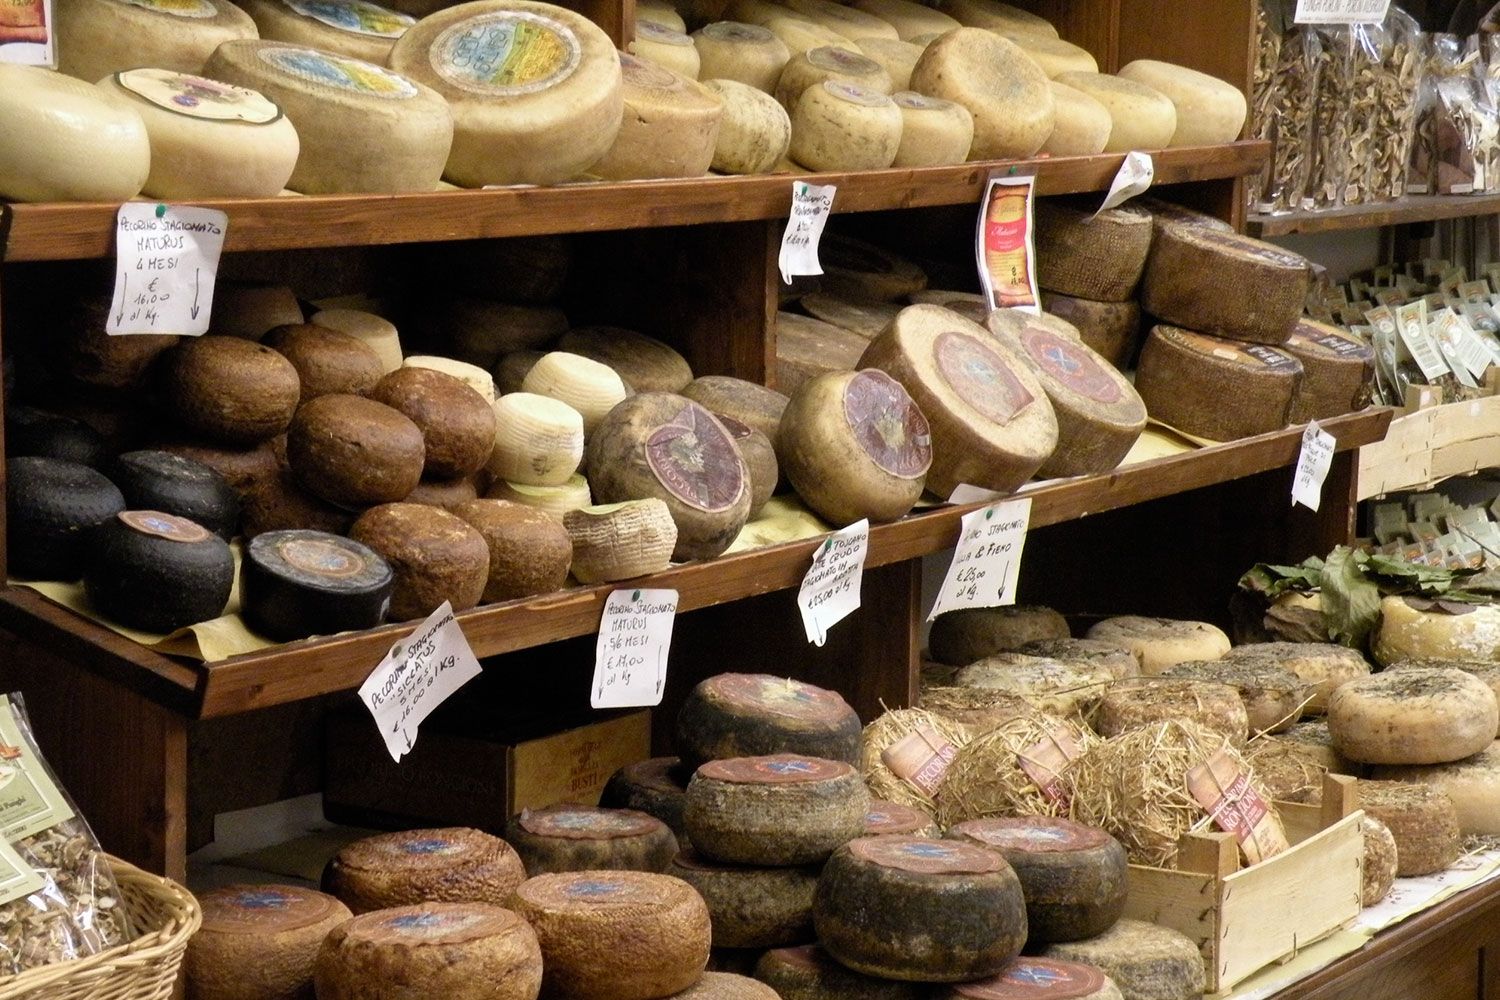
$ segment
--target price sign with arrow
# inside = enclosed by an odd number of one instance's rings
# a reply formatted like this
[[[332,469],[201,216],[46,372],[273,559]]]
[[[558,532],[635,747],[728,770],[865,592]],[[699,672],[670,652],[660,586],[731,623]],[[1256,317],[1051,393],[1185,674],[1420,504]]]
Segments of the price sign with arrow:
[[[126,203],[118,210],[116,238],[117,263],[114,295],[106,327],[109,335],[160,334],[199,336],[208,332],[217,271],[228,226],[228,215],[218,210],[147,203]]]
[[[607,598],[598,634],[595,668],[591,690],[591,706],[596,709],[658,706],[662,702],[669,653],[679,598],[678,591],[667,589],[614,590]]]
[[[446,601],[413,632],[396,644],[361,686],[359,696],[373,716],[392,759],[398,762],[413,749],[421,722],[455,691],[481,672],[481,668],[456,619],[450,603]]]

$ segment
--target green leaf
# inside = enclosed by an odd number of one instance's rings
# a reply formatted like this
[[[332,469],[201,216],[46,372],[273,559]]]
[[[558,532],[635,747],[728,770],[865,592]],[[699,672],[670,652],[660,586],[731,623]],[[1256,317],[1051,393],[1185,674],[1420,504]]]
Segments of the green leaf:
[[[1337,641],[1356,648],[1363,647],[1369,634],[1378,622],[1380,614],[1381,589],[1363,573],[1364,555],[1342,545],[1330,554],[1320,574],[1322,592],[1321,604],[1330,632]]]
[[[1242,576],[1239,583],[1240,588],[1263,594],[1271,601],[1289,591],[1314,591],[1321,585],[1320,576],[1324,560],[1314,557],[1297,566],[1270,564],[1258,564]]]

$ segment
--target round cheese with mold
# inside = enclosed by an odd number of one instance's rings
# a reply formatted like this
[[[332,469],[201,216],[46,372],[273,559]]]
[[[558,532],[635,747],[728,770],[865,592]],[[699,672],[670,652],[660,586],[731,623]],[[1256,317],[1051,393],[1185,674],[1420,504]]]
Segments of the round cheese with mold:
[[[381,6],[368,0],[243,0],[243,7],[255,22],[261,38],[303,45],[381,65],[387,62],[395,41],[416,22],[416,18]]]
[[[692,38],[682,31],[649,20],[638,20],[635,40],[630,43],[630,52],[639,58],[665,68],[686,78],[695,80],[700,79],[701,60]]]
[[[690,850],[685,850],[666,868],[666,873],[689,883],[705,898],[712,920],[714,948],[765,948],[807,943],[813,939],[812,902],[818,879],[817,867],[755,867],[714,862]]]
[[[1172,720],[1190,720],[1229,739],[1237,747],[1244,747],[1249,735],[1249,721],[1244,702],[1237,689],[1227,684],[1210,681],[1147,677],[1117,684],[1104,693],[1091,723],[1097,734],[1107,738]]]
[[[1492,746],[1500,713],[1494,693],[1484,682],[1458,669],[1414,668],[1352,680],[1335,689],[1328,702],[1328,720],[1335,750],[1348,759],[1365,763],[1421,765],[1446,763],[1468,757]]]
[[[1160,674],[1168,667],[1183,662],[1221,659],[1230,649],[1230,641],[1222,630],[1208,623],[1136,616],[1122,616],[1103,620],[1088,629],[1087,638],[1112,642],[1130,649],[1141,663],[1141,673],[1147,676]]]
[[[709,23],[692,35],[700,60],[700,80],[733,80],[770,94],[775,89],[782,70],[790,58],[790,52],[784,42],[764,26],[730,21]]]
[[[616,137],[606,154],[589,169],[590,174],[613,180],[704,176],[712,164],[722,113],[722,101],[712,92],[694,80],[654,63],[620,52],[623,81],[624,114]]]
[[[1170,145],[1178,125],[1176,107],[1165,95],[1141,83],[1095,72],[1066,71],[1056,75],[1056,81],[1081,91],[1097,100],[1109,110],[1112,121],[1111,135],[1104,152],[1122,152],[1159,149]]]
[[[142,66],[193,74],[203,73],[206,62],[222,43],[259,37],[256,25],[249,15],[228,0],[67,0],[54,7],[58,68],[62,73],[93,83],[118,72]]]
[[[150,176],[151,152],[149,133],[137,109],[112,101],[92,85],[39,67],[0,64],[0,128],[13,139],[0,145],[0,196],[19,201],[126,201],[139,193]]]
[[[1458,859],[1461,849],[1461,836],[1455,804],[1444,790],[1429,784],[1360,780],[1357,784],[1358,801],[1366,815],[1386,825],[1396,844],[1397,877],[1412,877],[1432,874],[1446,869]]]
[[[1447,660],[1500,660],[1500,606],[1473,606],[1457,604],[1448,609],[1419,599],[1392,596],[1384,599],[1381,605],[1381,618],[1371,644],[1371,652],[1377,663],[1388,665],[1406,659]]]
[[[1053,944],[1042,952],[1042,957],[1082,963],[1101,969],[1119,988],[1125,997],[1155,1000],[1199,1000],[1205,992],[1206,980],[1205,963],[1197,945],[1182,933],[1144,921],[1126,918],[1095,938],[1083,941]]]
[[[1026,158],[1038,152],[1049,139],[1055,125],[1055,101],[1046,76],[1024,50],[1007,39],[980,28],[959,28],[940,37],[926,48],[913,71],[910,86],[921,94],[953,101],[967,108],[974,117],[974,140],[969,156],[974,160]]]
[[[933,621],[929,633],[929,647],[932,657],[941,663],[963,666],[999,653],[1013,651],[1025,644],[1040,640],[1058,640],[1070,637],[1069,625],[1063,615],[1050,607],[1026,605],[1011,605],[992,608],[975,608],[944,612]]]
[[[1238,138],[1245,124],[1248,108],[1244,93],[1238,88],[1216,77],[1182,66],[1157,60],[1139,59],[1126,64],[1117,72],[1120,78],[1147,86],[1167,97],[1175,105],[1177,126],[1169,142],[1170,146],[1212,145],[1231,142]]]
[[[772,172],[789,151],[791,139],[791,121],[786,109],[770,95],[747,84],[734,80],[714,79],[703,84],[723,102],[723,112],[712,163],[713,171],[729,174],[760,174]]]
[[[968,109],[953,102],[929,97],[910,91],[893,94],[893,99],[901,111],[903,119],[902,137],[893,166],[902,167],[935,166],[961,163],[966,160],[973,142],[974,120]]]
[[[892,81],[880,63],[861,54],[837,47],[825,46],[807,50],[791,57],[778,80],[774,96],[789,112],[794,109],[798,100],[807,89],[823,82],[832,80],[858,85],[885,94],[891,94]]]
[[[903,120],[901,111],[887,94],[851,83],[827,81],[803,91],[792,109],[792,139],[788,152],[794,161],[812,170],[841,171],[884,169],[892,165],[900,146]]]
[[[1039,151],[1056,156],[1090,156],[1103,152],[1109,144],[1114,122],[1108,108],[1094,97],[1076,88],[1052,79],[1048,83],[1055,102],[1055,120],[1054,129]]]
[[[1021,8],[994,0],[947,0],[942,8],[964,25],[982,28],[1006,35],[1016,34],[1039,38],[1058,38],[1058,33],[1055,27],[1043,17]]]

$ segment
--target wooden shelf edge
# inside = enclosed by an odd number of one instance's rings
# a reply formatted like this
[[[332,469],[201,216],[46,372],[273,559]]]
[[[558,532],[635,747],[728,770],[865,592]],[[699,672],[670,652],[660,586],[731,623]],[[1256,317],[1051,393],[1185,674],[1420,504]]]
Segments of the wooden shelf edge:
[[[1107,190],[1124,158],[1120,153],[1095,156],[976,162],[953,166],[859,172],[720,177],[392,195],[342,195],[191,202],[229,213],[226,252],[425,242],[765,220],[786,217],[790,207],[792,179],[838,185],[834,212],[857,212],[976,203],[992,170],[1036,171],[1040,195],[1057,195]],[[118,204],[51,204],[10,205],[11,231],[0,257],[8,261],[104,258],[114,254],[114,225]],[[1243,141],[1219,146],[1168,149],[1153,153],[1158,186],[1243,176],[1258,170],[1268,150],[1267,142]]]
[[[1311,212],[1298,212],[1275,215],[1251,214],[1247,220],[1247,231],[1251,236],[1267,237],[1353,230],[1480,216],[1500,212],[1500,195],[1450,195],[1446,196],[1411,196],[1391,202]]]

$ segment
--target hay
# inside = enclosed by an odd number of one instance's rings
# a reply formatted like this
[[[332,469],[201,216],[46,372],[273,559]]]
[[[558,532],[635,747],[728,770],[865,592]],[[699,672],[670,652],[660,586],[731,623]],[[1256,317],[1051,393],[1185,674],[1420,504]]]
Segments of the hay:
[[[1235,688],[1225,684],[1208,681],[1167,679],[1154,677],[1119,683],[1104,695],[1090,720],[1096,732],[1107,739],[1134,729],[1151,727],[1164,721],[1188,720],[1218,732],[1229,738],[1238,749],[1244,747],[1249,734],[1249,722],[1243,699]]]
[[[912,807],[930,816],[934,814],[933,796],[893,772],[884,758],[885,752],[902,740],[920,731],[935,734],[938,750],[943,740],[959,751],[969,742],[969,732],[966,727],[925,709],[899,709],[886,712],[866,727],[862,732],[860,766],[867,786],[874,798]]]
[[[1097,741],[1091,733],[1059,717],[1034,714],[1027,717],[1013,719],[966,745],[954,760],[936,797],[938,821],[946,828],[960,822],[981,818],[1035,815],[1054,816],[1067,814],[1067,801],[1058,802],[1046,795],[1035,779],[1022,768],[1021,754],[1030,752],[1040,744],[1068,738],[1085,751]],[[1071,767],[1064,767],[1057,773],[1065,793],[1070,792]],[[1044,774],[1053,774],[1042,765]]]
[[[1328,771],[1316,749],[1307,744],[1266,736],[1254,740],[1247,746],[1245,758],[1275,800],[1315,805],[1321,803],[1323,780]]]
[[[1037,714],[1037,710],[1024,699],[1014,694],[980,688],[950,687],[938,687],[923,690],[920,701],[921,707],[967,728],[973,736],[983,735],[1013,719],[1030,717]]]
[[[1103,741],[1084,754],[1072,770],[1073,799],[1071,819],[1105,829],[1120,841],[1133,864],[1173,868],[1182,834],[1209,828],[1210,816],[1187,789],[1187,772],[1208,762],[1220,748],[1249,775],[1251,786],[1270,804],[1268,792],[1224,735],[1189,720],[1173,720],[1134,730]],[[1269,817],[1280,826],[1273,807]]]
[[[1080,721],[1085,719],[1114,681],[1114,674],[1106,667],[1012,653],[1002,653],[973,663],[958,672],[954,682],[961,687],[976,687],[1020,696],[1041,712]]]

